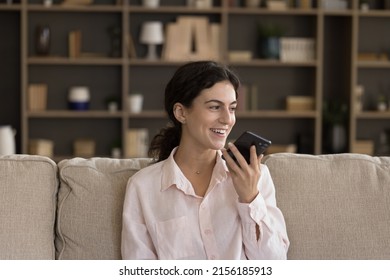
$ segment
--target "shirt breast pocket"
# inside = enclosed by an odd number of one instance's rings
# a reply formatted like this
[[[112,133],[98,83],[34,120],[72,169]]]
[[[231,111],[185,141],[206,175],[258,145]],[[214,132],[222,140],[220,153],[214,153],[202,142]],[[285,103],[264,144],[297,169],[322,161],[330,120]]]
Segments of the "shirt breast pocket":
[[[194,255],[194,248],[193,241],[191,237],[190,230],[188,224],[188,218],[185,216],[181,217],[159,222],[158,221],[156,225],[157,241],[158,241],[157,248],[159,259],[184,259]]]

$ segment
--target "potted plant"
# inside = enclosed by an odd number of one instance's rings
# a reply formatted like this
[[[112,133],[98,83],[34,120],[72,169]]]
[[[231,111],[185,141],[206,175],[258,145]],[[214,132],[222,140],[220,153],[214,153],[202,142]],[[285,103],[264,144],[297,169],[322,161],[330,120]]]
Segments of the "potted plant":
[[[283,29],[279,25],[275,24],[259,24],[258,28],[260,43],[260,57],[267,59],[279,59],[280,55],[280,38],[283,34]]]
[[[338,153],[345,152],[347,147],[347,142],[346,123],[348,116],[348,109],[347,105],[339,101],[325,101],[323,105],[323,109],[324,135],[326,140],[325,144],[325,148],[327,152],[334,153]]]

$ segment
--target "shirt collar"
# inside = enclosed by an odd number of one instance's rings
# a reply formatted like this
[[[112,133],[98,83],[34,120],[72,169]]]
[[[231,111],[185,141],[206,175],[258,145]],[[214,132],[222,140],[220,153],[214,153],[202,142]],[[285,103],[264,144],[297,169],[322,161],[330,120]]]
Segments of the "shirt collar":
[[[172,151],[169,157],[165,161],[162,166],[162,180],[161,191],[165,191],[172,186],[176,186],[177,188],[181,190],[185,193],[195,195],[192,185],[184,175],[174,159],[174,155],[177,149],[177,147],[172,150]],[[222,154],[221,151],[217,151],[218,155],[216,160],[216,164],[213,171],[212,178],[210,185],[213,186],[217,183],[221,182],[227,179],[229,172],[225,160],[221,159]]]

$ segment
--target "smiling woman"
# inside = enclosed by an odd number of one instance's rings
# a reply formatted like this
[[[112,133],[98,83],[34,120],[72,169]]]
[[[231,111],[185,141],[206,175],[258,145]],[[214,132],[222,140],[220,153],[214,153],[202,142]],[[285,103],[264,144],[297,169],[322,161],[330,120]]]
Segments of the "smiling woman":
[[[151,144],[149,155],[159,161],[166,159],[174,148],[178,146],[182,135],[182,127],[184,119],[181,116],[178,120],[175,113],[179,113],[176,109],[191,109],[194,101],[200,95],[202,91],[208,92],[216,83],[222,82],[226,87],[219,89],[222,91],[225,89],[232,94],[232,90],[234,95],[232,102],[236,102],[237,92],[240,83],[238,77],[231,71],[227,68],[210,61],[199,61],[184,65],[178,69],[167,85],[165,91],[165,109],[170,120],[169,125],[161,130],[159,134],[155,136]],[[209,106],[211,111],[220,105],[214,96],[210,93],[211,99],[203,99],[204,102],[210,102],[214,100],[214,104],[204,104]]]
[[[233,144],[228,145],[238,163],[231,158],[224,148],[228,135],[236,122],[235,111],[237,104],[237,90],[240,83],[238,77],[226,67],[211,61],[199,61],[186,64],[178,69],[168,83],[165,90],[165,108],[170,119],[170,125],[164,128],[153,139],[149,152],[156,162],[141,170],[129,179],[126,191],[123,213],[122,244],[122,258],[127,259],[285,259],[289,245],[283,214],[276,206],[274,186],[268,168],[260,163],[262,155],[257,157],[255,147],[251,147],[251,159],[248,163]]]

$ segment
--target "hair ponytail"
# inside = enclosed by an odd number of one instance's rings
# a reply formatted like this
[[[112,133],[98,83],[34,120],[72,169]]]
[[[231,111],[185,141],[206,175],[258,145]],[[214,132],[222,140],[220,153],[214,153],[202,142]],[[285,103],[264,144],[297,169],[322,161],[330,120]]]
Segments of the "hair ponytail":
[[[170,153],[175,147],[179,145],[181,136],[181,126],[170,123],[170,124],[165,127],[156,135],[154,137],[151,142],[148,153],[148,156],[152,158],[156,161],[161,161],[169,157]]]

